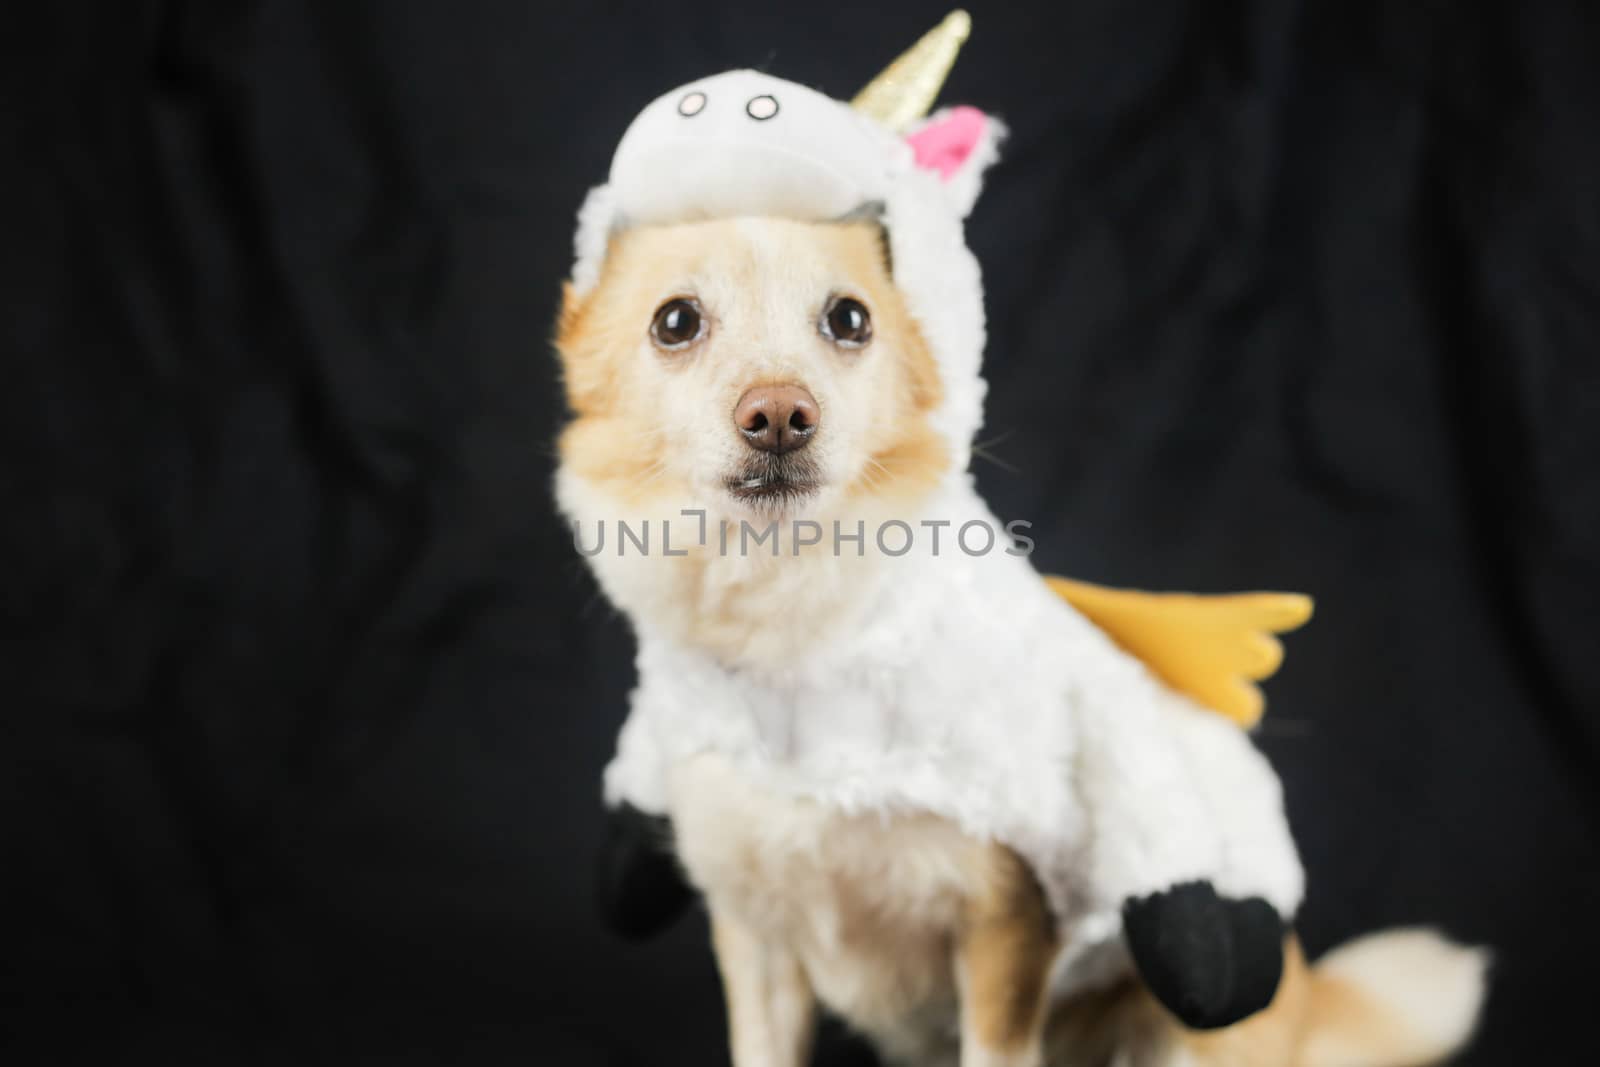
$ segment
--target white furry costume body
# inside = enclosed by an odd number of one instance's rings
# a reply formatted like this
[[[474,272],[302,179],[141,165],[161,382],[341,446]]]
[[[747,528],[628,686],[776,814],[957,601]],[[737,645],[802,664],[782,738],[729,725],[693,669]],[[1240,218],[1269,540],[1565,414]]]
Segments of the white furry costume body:
[[[1170,691],[1046,587],[1027,561],[1001,549],[970,556],[956,543],[956,531],[970,519],[1003,528],[978,497],[966,465],[981,418],[984,330],[981,279],[961,229],[1000,135],[993,121],[945,177],[919,166],[906,142],[835,100],[767,75],[742,70],[695,83],[663,96],[640,115],[618,149],[610,184],[593,191],[581,215],[574,286],[580,293],[596,284],[609,233],[623,226],[762,214],[819,221],[880,204],[898,287],[936,357],[945,393],[934,421],[953,455],[951,472],[918,514],[895,515],[917,530],[907,556],[871,559],[852,570],[849,612],[830,623],[827,637],[787,656],[718,661],[634,612],[640,681],[605,785],[607,802],[671,815],[671,769],[699,753],[717,752],[754,781],[846,811],[930,812],[1018,851],[1037,875],[1059,920],[1063,943],[1054,988],[1067,993],[1122,975],[1129,965],[1120,937],[1124,901],[1203,879],[1231,898],[1261,897],[1287,918],[1299,904],[1303,881],[1273,772],[1239,728]],[[637,602],[642,571],[662,561],[601,553],[590,560],[609,596],[626,609]],[[602,515],[581,482],[564,473],[558,490],[566,512],[587,523]],[[728,558],[726,571],[783,565],[786,560]],[[944,521],[937,555],[921,519]]]

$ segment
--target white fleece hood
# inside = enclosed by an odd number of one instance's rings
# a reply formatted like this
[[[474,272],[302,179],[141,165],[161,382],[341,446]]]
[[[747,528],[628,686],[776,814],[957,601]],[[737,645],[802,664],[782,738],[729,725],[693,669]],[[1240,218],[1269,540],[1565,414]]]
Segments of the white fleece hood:
[[[613,158],[608,183],[591,191],[580,213],[572,284],[579,297],[597,282],[612,233],[631,226],[750,216],[825,221],[863,213],[879,217],[888,234],[896,284],[939,363],[945,400],[932,419],[950,448],[953,471],[965,472],[973,438],[980,427],[985,384],[980,374],[985,332],[981,274],[964,238],[963,223],[978,195],[984,170],[996,160],[1004,129],[999,122],[970,107],[941,111],[918,123],[903,138],[849,105],[797,84],[752,70],[736,70],[692,82],[655,99],[630,124]]]

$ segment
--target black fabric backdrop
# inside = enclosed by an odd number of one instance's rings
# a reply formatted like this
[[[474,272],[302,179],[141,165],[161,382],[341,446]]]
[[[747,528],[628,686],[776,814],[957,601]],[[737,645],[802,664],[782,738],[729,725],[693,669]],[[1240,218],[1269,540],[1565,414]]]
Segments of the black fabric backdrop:
[[[612,942],[591,915],[587,880],[600,825],[597,782],[630,686],[630,637],[587,578],[549,504],[550,444],[562,414],[548,338],[576,208],[633,112],[657,92],[717,69],[754,64],[844,97],[944,13],[941,6],[385,3],[15,3],[2,37],[0,486],[0,1032],[15,1062],[595,1064],[720,1062],[720,996],[701,918],[640,949]],[[1040,567],[1111,582],[1208,590],[1282,586],[1317,594],[1319,618],[1291,642],[1260,739],[1280,769],[1312,884],[1300,926],[1313,951],[1385,924],[1432,922],[1498,951],[1493,998],[1472,1064],[1576,1063],[1593,1015],[1600,727],[1600,19],[1592,4],[1116,0],[1027,5],[976,2],[974,35],[945,96],[998,112],[1014,133],[968,231],[987,272],[992,391],[980,481],[1001,515],[1032,519]],[[836,1034],[822,1058],[859,1062]]]

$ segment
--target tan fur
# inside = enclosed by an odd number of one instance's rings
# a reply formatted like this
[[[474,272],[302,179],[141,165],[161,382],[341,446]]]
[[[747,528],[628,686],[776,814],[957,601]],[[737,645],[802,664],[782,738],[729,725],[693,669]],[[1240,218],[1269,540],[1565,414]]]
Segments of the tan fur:
[[[1111,989],[1085,995],[1055,1006],[1050,1019],[1046,1040],[1049,1067],[1250,1067],[1296,1067],[1310,985],[1309,974],[1296,940],[1287,941],[1284,979],[1270,1007],[1233,1026],[1218,1031],[1196,1032],[1185,1030],[1133,979]]]
[[[849,495],[855,499],[872,497],[877,500],[910,497],[934,488],[949,465],[949,454],[945,443],[926,421],[919,420],[917,424],[875,452],[871,458],[869,467],[849,486]]]
[[[1230,1028],[1207,1032],[1186,1031],[1135,981],[1057,1006],[1046,1035],[1049,1067],[1407,1067],[1434,1065],[1468,1036],[1481,994],[1483,955],[1415,930],[1374,935],[1355,943],[1382,952],[1373,962],[1383,968],[1404,967],[1419,946],[1429,955],[1456,957],[1449,966],[1415,976],[1409,996],[1428,995],[1430,985],[1475,987],[1449,1006],[1465,1020],[1430,1033],[1423,1019],[1401,1017],[1396,1008],[1336,972],[1343,948],[1330,955],[1327,965],[1309,966],[1296,937],[1287,938],[1284,975],[1270,1007]]]
[[[1438,1062],[1448,1051],[1463,1044],[1471,1035],[1485,993],[1489,956],[1484,950],[1454,944],[1427,929],[1400,929],[1359,938],[1326,954],[1313,970],[1305,1040],[1301,1046],[1298,1067],[1365,1067],[1377,1064],[1410,1067]]]
[[[1011,850],[992,844],[980,893],[968,901],[956,945],[966,1029],[979,1050],[1019,1064],[1037,1063],[1042,1054],[1042,1038],[1049,974],[1058,946],[1054,921],[1041,886],[1023,861]]]
[[[1412,1040],[1401,1021],[1388,1016],[1362,991],[1349,983],[1328,975],[1313,975],[1311,981],[1315,995],[1309,998],[1310,1030],[1332,1033],[1361,1032],[1365,1041],[1399,1049]],[[1421,1062],[1407,1057],[1396,1057],[1395,1063]]]
[[[1175,1026],[1141,989],[1140,994],[1148,1012],[1163,1016],[1156,1024],[1168,1029],[1176,1041],[1197,1063],[1251,1067],[1286,1067],[1296,1062],[1299,1045],[1306,1028],[1306,1013],[1310,1007],[1312,993],[1310,972],[1297,938],[1289,937],[1285,946],[1284,974],[1275,997],[1267,1009],[1233,1026],[1214,1032],[1190,1032]]]

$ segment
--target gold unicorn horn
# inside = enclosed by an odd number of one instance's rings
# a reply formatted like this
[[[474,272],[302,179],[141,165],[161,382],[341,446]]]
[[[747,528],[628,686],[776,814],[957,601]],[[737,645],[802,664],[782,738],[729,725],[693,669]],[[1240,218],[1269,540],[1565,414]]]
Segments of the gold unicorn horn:
[[[958,9],[952,12],[937,26],[926,34],[911,48],[895,60],[854,98],[851,106],[877,120],[896,132],[901,132],[914,122],[928,114],[953,65],[959,50],[970,34],[971,20],[966,11]]]

